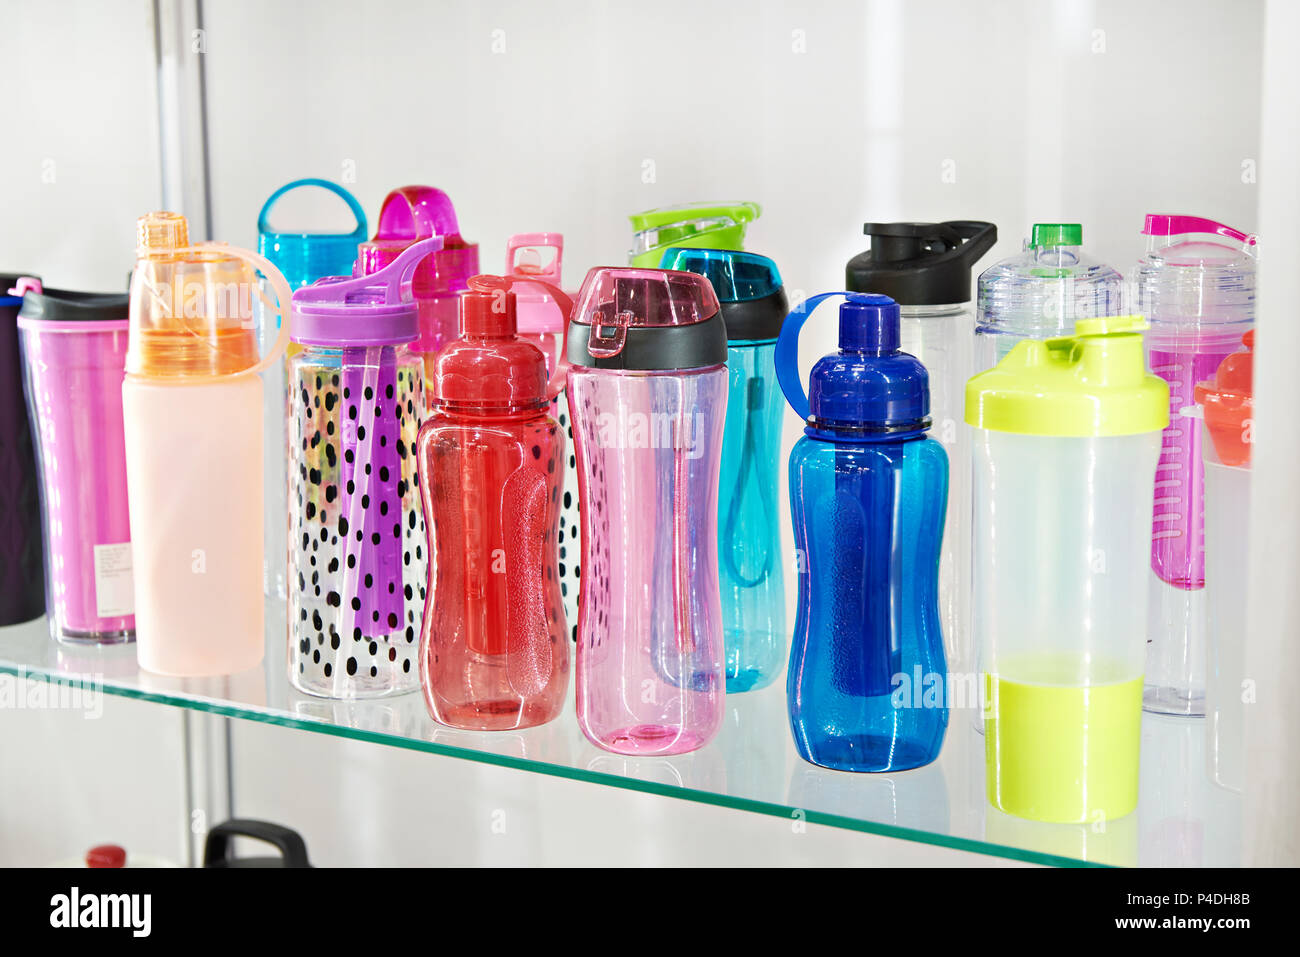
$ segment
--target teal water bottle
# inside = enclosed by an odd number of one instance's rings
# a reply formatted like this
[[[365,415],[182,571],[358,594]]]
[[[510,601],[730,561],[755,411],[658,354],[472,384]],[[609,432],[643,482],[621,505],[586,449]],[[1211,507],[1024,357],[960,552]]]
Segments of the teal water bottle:
[[[719,575],[724,621],[726,691],[736,693],[765,687],[774,681],[784,666],[786,643],[784,588],[780,551],[778,478],[783,400],[775,376],[774,353],[788,304],[776,264],[768,257],[746,252],[710,249],[672,248],[665,251],[660,268],[694,272],[708,277],[718,298],[727,333],[729,383],[718,504]]]

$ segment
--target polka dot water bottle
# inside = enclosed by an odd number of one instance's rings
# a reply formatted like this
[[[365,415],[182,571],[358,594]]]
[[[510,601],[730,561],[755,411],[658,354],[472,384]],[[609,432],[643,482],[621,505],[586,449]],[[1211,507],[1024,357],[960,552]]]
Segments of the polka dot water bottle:
[[[1150,370],[1170,384],[1170,413],[1156,474],[1151,556],[1149,641],[1144,693],[1144,708],[1159,713],[1199,715],[1205,714],[1206,646],[1204,483],[1201,430],[1193,410],[1195,384],[1212,378],[1224,358],[1239,348],[1243,335],[1253,327],[1255,315],[1255,236],[1198,216],[1147,215],[1143,231],[1149,247],[1133,271],[1138,309],[1152,325],[1146,340]]]
[[[441,247],[437,237],[412,244],[383,270],[356,279],[326,278],[297,291],[293,297],[292,339],[304,346],[289,365],[289,623],[288,674],[300,691],[333,698],[362,698],[409,692],[419,687],[418,638],[426,589],[427,542],[419,500],[415,442],[425,407],[423,360],[409,348],[419,334],[417,305],[402,295],[418,265]]]

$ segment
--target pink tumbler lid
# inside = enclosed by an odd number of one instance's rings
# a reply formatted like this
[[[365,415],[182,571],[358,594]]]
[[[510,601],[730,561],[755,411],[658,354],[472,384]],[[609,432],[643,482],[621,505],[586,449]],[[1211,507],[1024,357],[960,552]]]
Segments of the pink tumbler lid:
[[[426,186],[408,186],[391,191],[382,204],[375,238],[359,245],[355,275],[370,275],[391,264],[412,242],[437,236],[443,240],[441,249],[418,265],[411,280],[412,292],[417,300],[454,294],[466,288],[468,279],[479,272],[478,245],[467,241],[461,236],[454,207],[449,197],[441,190]]]

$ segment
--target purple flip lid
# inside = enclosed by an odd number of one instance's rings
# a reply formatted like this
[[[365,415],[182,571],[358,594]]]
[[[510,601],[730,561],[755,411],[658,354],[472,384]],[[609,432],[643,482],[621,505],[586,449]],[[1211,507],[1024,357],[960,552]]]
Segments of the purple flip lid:
[[[436,236],[412,244],[387,266],[373,274],[359,277],[326,277],[293,293],[290,339],[295,342],[326,347],[376,346],[399,344],[416,340],[419,334],[418,308],[411,294],[411,279],[422,261],[442,248],[442,239]]]

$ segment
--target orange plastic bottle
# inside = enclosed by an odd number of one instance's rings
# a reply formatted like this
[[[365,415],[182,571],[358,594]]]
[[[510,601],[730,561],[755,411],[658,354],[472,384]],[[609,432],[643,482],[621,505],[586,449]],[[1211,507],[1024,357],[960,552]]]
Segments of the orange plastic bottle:
[[[281,356],[288,340],[290,289],[279,271],[257,254],[213,242],[190,247],[185,217],[171,212],[155,212],[138,219],[137,261],[130,286],[129,338],[123,396],[129,510],[132,527],[138,658],[143,669],[168,676],[201,676],[239,672],[256,666],[262,660],[264,637],[262,573],[263,515],[262,384],[258,373]],[[266,276],[285,315],[277,340],[267,355],[259,358],[252,303],[260,295],[257,270]]]

